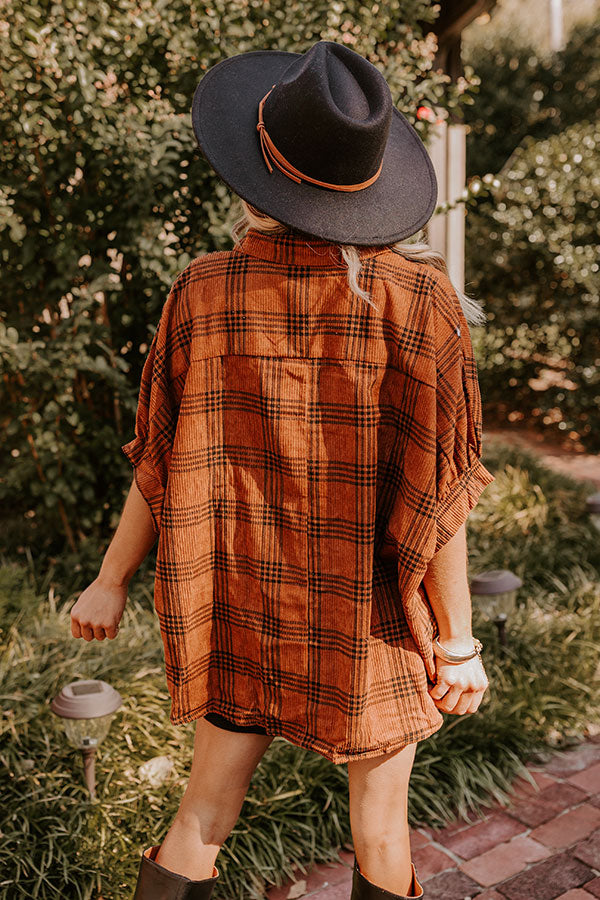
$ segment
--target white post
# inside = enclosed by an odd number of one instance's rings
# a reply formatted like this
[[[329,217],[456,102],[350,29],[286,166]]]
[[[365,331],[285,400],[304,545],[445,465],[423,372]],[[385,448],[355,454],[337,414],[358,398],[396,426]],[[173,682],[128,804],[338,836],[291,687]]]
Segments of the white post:
[[[449,211],[446,217],[446,258],[449,275],[455,286],[463,292],[464,288],[465,223],[465,203],[459,202],[457,206]],[[448,129],[447,180],[447,190],[448,202],[452,204],[459,200],[464,189],[466,177],[466,127],[462,124],[451,124]]]
[[[439,124],[431,125],[428,151],[433,163],[438,183],[438,205],[455,203],[461,196],[465,186],[466,176],[466,127],[462,124],[449,124],[444,120]],[[465,214],[465,204],[459,202],[456,208],[444,213],[437,213],[430,221],[427,232],[430,246],[444,255],[450,277],[458,289],[464,290]]]
[[[447,194],[447,124],[445,119],[438,124],[432,124],[429,133],[428,151],[434,166],[438,187],[438,195],[437,202],[438,206],[446,202]],[[428,242],[433,249],[446,255],[446,215],[438,213],[432,217],[427,227]]]
[[[558,51],[562,49],[564,44],[563,9],[562,0],[550,0],[550,46],[552,51]]]

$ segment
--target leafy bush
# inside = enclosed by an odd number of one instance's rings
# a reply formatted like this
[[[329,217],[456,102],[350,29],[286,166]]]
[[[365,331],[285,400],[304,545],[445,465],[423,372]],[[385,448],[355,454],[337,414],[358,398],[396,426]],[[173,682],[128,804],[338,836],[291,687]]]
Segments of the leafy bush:
[[[470,195],[476,197],[481,172],[498,173],[493,187],[489,178],[487,197],[468,202],[467,233],[467,281],[469,292],[484,298],[489,323],[477,337],[482,392],[485,397],[487,420],[528,420],[563,437],[567,436],[592,453],[600,447],[599,408],[600,404],[598,324],[598,235],[596,226],[600,189],[596,175],[599,153],[597,123],[600,111],[600,20],[576,26],[562,52],[539,54],[527,42],[519,43],[508,35],[465,46],[465,57],[476,72],[481,84],[463,115],[469,127],[467,142],[467,171],[473,176]]]
[[[65,542],[73,555],[92,534],[96,545],[115,526],[130,470],[119,448],[131,437],[141,368],[170,283],[194,256],[229,245],[230,194],[211,172],[197,146],[191,129],[190,108],[195,86],[209,66],[235,53],[266,48],[303,52],[318,39],[340,40],[369,57],[388,77],[395,101],[421,131],[429,126],[414,119],[419,102],[455,106],[465,98],[468,81],[447,89],[448,76],[431,71],[436,41],[423,35],[424,24],[433,20],[438,10],[423,0],[402,0],[371,6],[357,2],[222,0],[197,8],[182,0],[155,4],[133,2],[83,4],[77,0],[60,3],[7,4],[0,24],[1,126],[0,243],[3,307],[0,322],[0,365],[5,388],[0,409],[6,435],[0,454],[0,490],[7,551],[14,553],[31,543],[39,554],[61,555]]]
[[[464,119],[469,128],[467,139],[467,168],[469,176],[489,172],[497,174],[524,138],[529,136],[539,140],[549,137],[580,121],[597,121],[600,116],[600,17],[594,21],[580,24],[574,28],[564,49],[556,53],[541,54],[525,41],[518,42],[510,36],[495,37],[475,43],[465,42],[463,57],[475,71],[480,82],[470,104],[464,108]]]
[[[516,419],[530,418],[565,435],[577,436],[591,453],[600,449],[600,331],[599,278],[600,242],[597,225],[600,202],[600,127],[595,123],[579,123],[540,142],[528,138],[512,156],[510,166],[498,176],[501,185],[493,193],[493,200],[480,203],[468,216],[468,281],[473,294],[485,297],[489,321],[479,339],[481,354],[479,364],[481,389],[488,405],[495,404]]]
[[[550,470],[529,452],[513,448],[494,439],[486,447],[496,479],[485,491],[468,519],[469,539],[473,565],[477,571],[506,568],[516,573],[525,584],[521,596],[554,597],[557,578],[563,586],[572,581],[570,593],[578,609],[586,600],[578,600],[578,584],[582,585],[584,593],[592,589],[600,574],[600,544],[586,508],[586,498],[594,488],[593,483],[574,482],[567,476]]]

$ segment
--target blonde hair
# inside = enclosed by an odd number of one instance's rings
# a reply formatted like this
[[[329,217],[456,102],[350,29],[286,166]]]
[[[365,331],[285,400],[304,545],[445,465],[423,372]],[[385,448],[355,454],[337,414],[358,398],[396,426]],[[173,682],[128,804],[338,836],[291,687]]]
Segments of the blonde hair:
[[[236,220],[231,228],[231,236],[236,243],[245,235],[250,227],[266,233],[273,234],[291,232],[291,228],[257,209],[241,198],[237,198],[241,204],[241,216]],[[408,241],[400,241],[388,245],[390,249],[410,261],[416,261],[431,265],[449,277],[445,260],[443,254],[432,249],[427,243],[417,240],[423,232],[418,232]],[[358,281],[362,268],[362,264],[359,252],[360,248],[351,244],[339,244],[340,251],[348,269],[348,284],[353,293],[377,309],[368,292],[361,288]],[[459,300],[463,312],[468,323],[474,325],[484,325],[487,320],[480,302],[468,296],[452,284]]]

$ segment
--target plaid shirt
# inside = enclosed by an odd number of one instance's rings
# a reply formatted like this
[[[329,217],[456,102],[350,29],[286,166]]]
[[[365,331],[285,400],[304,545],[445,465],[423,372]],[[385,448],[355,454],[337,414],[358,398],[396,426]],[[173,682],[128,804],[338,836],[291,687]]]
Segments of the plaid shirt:
[[[293,234],[267,235],[253,229],[230,251],[209,253],[192,261],[173,283],[143,368],[133,440],[122,447],[150,509],[158,536],[154,601],[163,640],[172,722],[179,725],[216,711],[239,725],[258,725],[336,763],[379,755],[430,736],[444,721],[427,691],[436,674],[431,642],[438,628],[422,582],[430,557],[454,535],[494,476],[481,464],[481,400],[468,325],[447,276],[427,264],[409,261],[386,247],[361,248],[362,281],[377,309],[350,293],[345,265],[334,244]]]

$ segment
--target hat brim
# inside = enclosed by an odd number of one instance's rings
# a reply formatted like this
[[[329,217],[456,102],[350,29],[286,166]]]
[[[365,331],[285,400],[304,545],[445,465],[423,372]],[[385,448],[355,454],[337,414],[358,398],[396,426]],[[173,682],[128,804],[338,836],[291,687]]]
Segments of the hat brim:
[[[434,214],[437,198],[437,184],[433,165],[417,132],[403,115],[394,107],[381,173],[377,180],[367,188],[353,192],[337,191],[291,180],[276,167],[270,172],[265,164],[256,127],[259,102],[292,62],[303,54],[271,50],[246,52],[226,59],[211,68],[196,87],[192,104],[192,122],[195,135],[202,152],[219,177],[238,195],[261,211],[298,230],[332,242],[364,246],[388,244],[404,239],[418,232]]]

